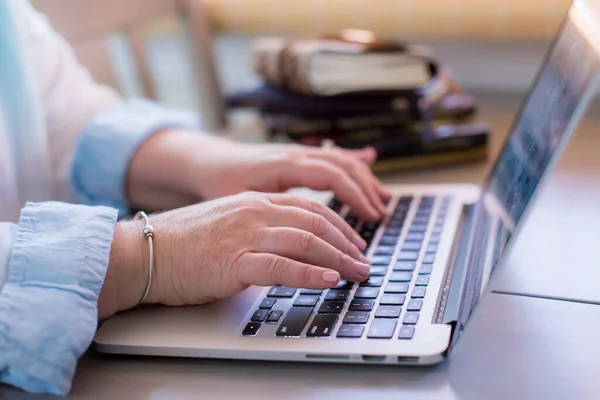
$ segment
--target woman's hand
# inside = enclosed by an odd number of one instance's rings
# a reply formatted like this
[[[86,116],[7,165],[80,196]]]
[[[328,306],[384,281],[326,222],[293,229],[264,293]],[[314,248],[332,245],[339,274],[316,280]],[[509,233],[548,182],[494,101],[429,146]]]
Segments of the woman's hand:
[[[370,171],[368,164],[374,162],[376,157],[374,149],[351,151],[336,149],[327,150],[305,146],[277,144],[258,144],[252,145],[237,143],[212,136],[195,133],[175,131],[158,134],[141,146],[131,165],[129,177],[129,196],[133,203],[148,210],[148,201],[155,201],[151,208],[173,208],[205,199],[213,199],[247,191],[270,192],[283,192],[291,188],[306,187],[317,190],[331,190],[343,202],[347,204],[364,220],[379,220],[385,213],[385,202],[391,195]],[[170,201],[166,198],[176,193],[179,197]]]
[[[362,252],[366,244],[342,218],[322,204],[285,194],[244,193],[160,214],[150,216],[150,223],[154,226],[155,272],[147,302],[169,305],[201,304],[217,299],[228,297],[253,285],[269,286],[279,284],[292,287],[323,289],[335,286],[341,278],[353,281],[368,279],[370,267]],[[133,307],[142,296],[147,275],[148,261],[148,247],[142,232],[143,224],[138,220],[119,223],[113,246],[108,274],[99,301],[100,318],[107,317],[118,311]]]

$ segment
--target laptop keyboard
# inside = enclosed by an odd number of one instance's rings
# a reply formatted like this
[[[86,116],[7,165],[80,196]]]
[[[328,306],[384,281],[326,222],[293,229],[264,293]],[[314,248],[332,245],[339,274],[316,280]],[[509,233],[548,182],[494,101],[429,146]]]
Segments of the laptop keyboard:
[[[344,217],[368,244],[366,252],[373,250],[371,258],[372,265],[370,277],[366,281],[357,283],[342,280],[334,288],[327,290],[297,289],[280,286],[272,287],[252,315],[242,332],[243,336],[255,336],[265,327],[276,327],[275,336],[284,337],[328,337],[409,340],[413,338],[418,327],[420,314],[442,233],[450,198],[429,196],[417,198],[406,196],[396,200],[390,217],[386,220],[381,237],[376,242],[374,239],[381,223],[362,223],[352,211],[343,214],[346,207],[334,198],[328,206]]]

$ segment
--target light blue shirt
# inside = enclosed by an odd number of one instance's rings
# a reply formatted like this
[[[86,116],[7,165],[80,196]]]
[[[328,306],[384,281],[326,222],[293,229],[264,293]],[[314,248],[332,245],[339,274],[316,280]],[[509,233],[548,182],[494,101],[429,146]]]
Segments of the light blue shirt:
[[[66,183],[76,205],[63,202],[28,202],[23,208],[17,224],[0,221],[0,381],[34,392],[64,394],[69,391],[78,359],[91,343],[97,324],[97,302],[107,268],[116,220],[129,214],[124,191],[124,180],[128,165],[137,147],[151,134],[165,128],[199,128],[199,121],[189,114],[163,108],[149,101],[136,100],[127,102],[120,102],[97,113],[78,131],[70,158],[65,168]],[[17,24],[10,20],[10,0],[0,0],[0,65],[0,99],[0,123],[9,144],[23,141],[24,135],[45,136],[46,123],[35,111],[22,121],[5,117],[17,115],[32,105],[26,101],[1,101],[10,97],[6,74],[11,71],[10,82],[27,82],[18,66],[25,63],[25,57],[16,46],[10,46]],[[6,153],[13,162],[7,166],[14,169],[18,187],[20,165],[28,165],[27,152],[14,151]],[[47,165],[61,165],[59,161]],[[3,133],[0,125],[0,140]]]

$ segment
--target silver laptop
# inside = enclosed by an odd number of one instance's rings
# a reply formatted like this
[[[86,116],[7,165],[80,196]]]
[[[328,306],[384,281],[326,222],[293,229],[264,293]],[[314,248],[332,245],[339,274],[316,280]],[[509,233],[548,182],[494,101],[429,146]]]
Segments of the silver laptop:
[[[501,261],[532,206],[534,196],[571,136],[594,94],[600,69],[600,4],[595,0],[576,0],[573,5],[516,120],[511,133],[483,187],[466,185],[392,186],[393,198],[388,205],[390,217],[380,223],[362,223],[348,208],[334,199],[327,200],[331,208],[342,215],[369,243],[367,255],[372,261],[371,276],[366,282],[341,282],[336,288],[324,291],[299,289],[278,286],[265,288],[253,287],[230,299],[198,307],[171,308],[158,306],[139,309],[120,314],[105,322],[98,331],[93,343],[100,352],[168,356],[318,362],[399,364],[435,364],[447,357],[460,336],[494,269]]]

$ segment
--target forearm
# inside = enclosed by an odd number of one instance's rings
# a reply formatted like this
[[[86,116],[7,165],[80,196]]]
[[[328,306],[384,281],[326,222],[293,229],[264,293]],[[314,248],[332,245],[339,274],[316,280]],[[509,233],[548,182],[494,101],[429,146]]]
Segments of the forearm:
[[[147,210],[160,210],[177,208],[189,205],[202,200],[202,194],[193,188],[204,186],[201,183],[222,179],[211,166],[217,165],[215,159],[227,156],[227,148],[233,145],[230,141],[210,135],[197,132],[178,130],[166,130],[153,135],[139,147],[132,158],[127,174],[126,185],[126,192],[129,203],[135,208]]]

